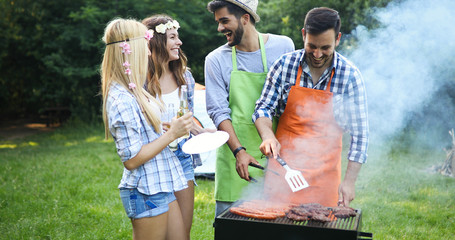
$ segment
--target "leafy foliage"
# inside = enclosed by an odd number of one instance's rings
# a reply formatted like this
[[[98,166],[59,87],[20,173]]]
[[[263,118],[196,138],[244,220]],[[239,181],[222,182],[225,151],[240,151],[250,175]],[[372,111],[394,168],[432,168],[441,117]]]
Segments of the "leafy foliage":
[[[123,0],[109,1],[82,0],[66,1],[23,0],[14,1],[0,0],[0,32],[2,36],[0,43],[3,47],[0,51],[0,101],[7,103],[2,109],[2,118],[11,118],[35,116],[45,108],[62,106],[71,108],[72,116],[87,121],[99,120],[101,101],[99,94],[100,85],[99,68],[104,48],[101,39],[105,25],[115,17],[142,19],[153,14],[165,13],[177,19],[182,26],[179,33],[184,44],[182,48],[188,57],[190,67],[197,82],[204,83],[203,72],[205,56],[215,48],[226,42],[216,31],[216,24],[211,13],[206,10],[207,0],[154,0],[132,1]],[[298,49],[302,47],[301,32],[305,14],[309,9],[320,5],[321,1],[309,0],[262,0],[258,8],[258,12],[262,19],[257,25],[258,31],[287,35],[293,39]],[[342,32],[349,33],[358,23],[374,27],[374,21],[368,18],[371,8],[384,6],[389,0],[374,1],[370,0],[360,0],[348,1],[330,0],[323,2],[325,6],[336,8],[343,17]]]
[[[317,0],[267,0],[260,1],[259,8],[260,15],[262,20],[258,24],[257,28],[263,32],[268,32],[280,34],[288,36],[292,38],[297,49],[303,48],[303,44],[301,30],[304,25],[305,16],[308,11],[316,7],[327,7],[335,9],[339,12],[342,21],[341,32],[344,34],[348,34],[359,25],[363,25],[369,28],[377,27],[377,22],[370,16],[374,8],[386,6],[391,0],[380,0],[376,1],[370,0],[355,0],[351,1],[331,0],[321,2]]]

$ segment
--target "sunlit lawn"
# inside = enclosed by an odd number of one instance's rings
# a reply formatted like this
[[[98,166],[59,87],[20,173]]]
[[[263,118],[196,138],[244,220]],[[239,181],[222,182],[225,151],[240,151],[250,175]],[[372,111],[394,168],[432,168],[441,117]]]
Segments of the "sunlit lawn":
[[[116,154],[113,141],[104,141],[102,126],[81,126],[60,128],[51,133],[44,133],[12,141],[0,141],[0,239],[131,239],[131,224],[126,217],[119,198],[117,188],[122,172],[122,166]],[[419,149],[413,151],[401,150],[383,153],[384,146],[379,147],[373,143],[370,147],[370,160],[362,169],[357,186],[357,196],[352,206],[362,210],[362,230],[374,233],[374,239],[454,239],[455,227],[455,179],[439,175],[428,171],[431,166],[442,163],[445,157],[443,150],[431,151]],[[213,181],[199,179],[196,190],[194,222],[192,232],[192,239],[213,239],[214,231],[212,226],[214,214]]]

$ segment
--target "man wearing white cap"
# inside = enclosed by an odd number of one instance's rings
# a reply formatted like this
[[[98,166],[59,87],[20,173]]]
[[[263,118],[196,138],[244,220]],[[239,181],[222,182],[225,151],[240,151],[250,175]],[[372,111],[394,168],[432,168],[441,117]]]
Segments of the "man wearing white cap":
[[[296,50],[290,38],[278,35],[258,33],[254,25],[261,20],[256,12],[258,0],[216,0],[208,3],[207,9],[213,13],[218,26],[217,31],[226,35],[227,43],[214,50],[206,57],[205,68],[205,74],[207,109],[209,115],[218,129],[228,132],[230,136],[228,142],[217,150],[215,182],[216,216],[240,198],[242,190],[254,176],[258,176],[262,174],[258,169],[247,169],[250,163],[261,165],[265,163],[259,148],[262,141],[251,119],[256,102],[260,96],[268,70],[275,60],[283,54]]]

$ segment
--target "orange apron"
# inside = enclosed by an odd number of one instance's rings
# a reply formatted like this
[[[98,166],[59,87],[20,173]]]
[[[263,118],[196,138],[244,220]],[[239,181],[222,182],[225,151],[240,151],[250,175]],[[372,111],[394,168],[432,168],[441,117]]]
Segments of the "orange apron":
[[[276,160],[269,160],[268,168],[278,172],[280,177],[268,170],[265,181],[265,194],[274,200],[299,204],[306,203],[319,203],[325,206],[336,206],[338,201],[338,189],[341,179],[342,130],[337,124],[333,114],[333,105],[332,98],[333,94],[329,91],[334,72],[333,70],[326,90],[318,90],[299,86],[303,67],[299,66],[296,82],[291,88],[285,109],[279,120],[276,136],[281,145],[280,156],[286,161],[290,168],[301,171],[310,186],[302,190],[293,193],[284,178],[285,170]]]

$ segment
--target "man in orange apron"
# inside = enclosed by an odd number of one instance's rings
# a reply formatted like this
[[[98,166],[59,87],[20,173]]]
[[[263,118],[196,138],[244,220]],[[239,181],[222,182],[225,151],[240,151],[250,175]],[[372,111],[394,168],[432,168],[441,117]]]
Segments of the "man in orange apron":
[[[366,94],[363,79],[359,70],[344,57],[335,51],[341,38],[340,28],[341,22],[337,11],[327,8],[316,8],[307,13],[302,34],[305,48],[283,56],[271,67],[260,99],[257,101],[253,120],[263,141],[260,147],[261,152],[269,157],[268,168],[281,174],[267,174],[264,185],[266,194],[273,200],[297,203],[319,203],[326,206],[349,205],[355,196],[355,182],[362,164],[366,162],[368,139],[368,123]],[[290,190],[284,178],[285,170],[275,159],[279,154],[291,168],[301,171],[310,186],[295,193]],[[349,161],[344,179],[341,183],[341,159],[343,130],[351,133],[351,144],[348,156]],[[272,129],[272,116],[280,116],[276,136]]]

